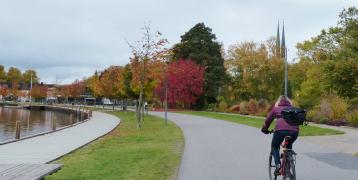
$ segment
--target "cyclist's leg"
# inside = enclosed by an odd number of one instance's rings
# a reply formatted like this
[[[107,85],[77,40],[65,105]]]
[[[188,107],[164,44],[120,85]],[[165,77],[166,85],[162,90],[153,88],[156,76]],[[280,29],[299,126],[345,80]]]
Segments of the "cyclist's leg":
[[[284,136],[290,136],[291,138],[289,144],[288,143],[287,148],[292,149],[292,146],[295,141],[296,140],[298,136],[298,132],[293,131],[289,131],[285,133],[286,135]]]
[[[284,137],[280,131],[275,131],[273,135],[271,146],[271,154],[273,155],[275,162],[276,165],[279,165],[280,163],[280,156],[279,154],[280,146],[284,139]]]

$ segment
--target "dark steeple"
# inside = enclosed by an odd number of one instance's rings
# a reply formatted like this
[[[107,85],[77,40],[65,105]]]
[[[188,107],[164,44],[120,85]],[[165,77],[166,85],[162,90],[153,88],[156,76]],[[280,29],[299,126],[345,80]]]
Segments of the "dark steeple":
[[[275,52],[277,57],[280,57],[281,56],[281,52],[280,54],[281,51],[280,48],[281,50],[280,37],[279,24],[279,20],[278,22],[277,30],[276,41],[276,52]]]
[[[283,23],[282,37],[281,46],[281,54],[284,59],[286,56],[286,52],[285,37],[284,22]]]

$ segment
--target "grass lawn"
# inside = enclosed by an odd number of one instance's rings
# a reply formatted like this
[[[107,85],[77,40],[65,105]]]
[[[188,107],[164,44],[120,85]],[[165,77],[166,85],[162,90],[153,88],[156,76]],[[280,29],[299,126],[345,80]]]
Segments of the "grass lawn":
[[[164,127],[163,119],[153,116],[146,116],[142,130],[137,130],[134,112],[113,112],[111,113],[121,118],[121,122],[119,126],[109,134],[74,152],[58,160],[57,163],[61,163],[65,165],[60,171],[46,178],[47,179],[119,179],[132,180],[137,179],[156,180],[165,179],[175,179],[181,159],[181,155],[183,151],[184,139],[182,132],[179,127],[168,121],[168,126]]]
[[[235,114],[225,114],[212,112],[196,111],[185,111],[179,113],[201,116],[218,119],[243,124],[254,127],[259,128],[261,128],[263,124],[264,119],[260,118],[243,116]],[[344,132],[326,128],[323,128],[311,125],[307,125],[309,126],[301,126],[300,129],[300,136],[310,136],[327,135],[331,135],[344,134]],[[270,129],[272,129],[274,123],[272,123]]]

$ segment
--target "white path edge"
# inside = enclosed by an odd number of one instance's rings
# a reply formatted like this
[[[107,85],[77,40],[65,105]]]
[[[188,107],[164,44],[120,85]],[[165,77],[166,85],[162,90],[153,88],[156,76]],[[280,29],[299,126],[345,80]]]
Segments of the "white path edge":
[[[93,115],[91,119],[85,122],[63,130],[32,138],[0,146],[0,164],[34,164],[47,163],[57,159],[87,144],[108,133],[120,124],[120,119],[112,115],[100,112],[93,112]]]

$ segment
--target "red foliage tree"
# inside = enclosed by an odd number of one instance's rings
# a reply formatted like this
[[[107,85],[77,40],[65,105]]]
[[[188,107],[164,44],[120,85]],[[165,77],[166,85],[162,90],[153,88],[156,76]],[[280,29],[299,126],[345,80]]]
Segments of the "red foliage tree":
[[[47,94],[47,86],[43,85],[33,85],[35,86],[31,89],[30,93],[33,98],[46,98]]]
[[[168,104],[171,106],[180,105],[185,108],[193,104],[197,99],[203,92],[204,79],[204,75],[205,69],[201,66],[194,63],[193,61],[180,59],[179,61],[170,63],[167,68],[168,94]],[[154,94],[162,100],[163,102],[165,97],[165,84],[166,78],[163,79],[158,85],[155,89]],[[166,77],[165,73],[163,76]]]

